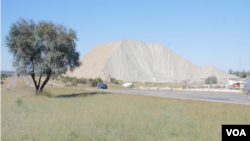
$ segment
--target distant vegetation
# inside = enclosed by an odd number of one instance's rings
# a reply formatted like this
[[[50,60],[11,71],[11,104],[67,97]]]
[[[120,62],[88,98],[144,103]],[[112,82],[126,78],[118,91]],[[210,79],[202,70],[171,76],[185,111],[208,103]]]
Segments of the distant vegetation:
[[[208,77],[205,81],[205,84],[217,84],[217,77],[215,76],[210,76],[212,77]]]
[[[242,72],[241,72],[237,70],[238,71],[233,71],[231,68],[229,71],[229,74],[232,74],[237,76],[241,78],[247,78],[245,77],[250,76],[250,70],[247,72],[245,72],[244,68]]]
[[[90,78],[89,79],[85,78],[80,78],[78,79],[77,77],[73,77],[65,76],[67,77],[61,76],[60,77],[62,82],[64,83],[71,82],[72,87],[73,86],[77,86],[77,84],[88,84],[92,86],[92,87],[96,87],[99,82],[103,82],[101,78],[99,77],[94,79]]]
[[[110,78],[110,82],[114,84],[119,84],[118,80],[117,80],[114,78]]]

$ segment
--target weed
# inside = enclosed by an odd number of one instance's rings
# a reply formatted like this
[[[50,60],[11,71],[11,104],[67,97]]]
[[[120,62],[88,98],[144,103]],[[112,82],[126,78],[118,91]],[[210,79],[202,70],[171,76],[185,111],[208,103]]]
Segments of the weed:
[[[41,95],[49,97],[53,97],[53,94],[52,96],[51,92],[44,90],[43,91],[41,94]]]
[[[19,107],[23,104],[22,99],[21,98],[17,98],[16,102]]]

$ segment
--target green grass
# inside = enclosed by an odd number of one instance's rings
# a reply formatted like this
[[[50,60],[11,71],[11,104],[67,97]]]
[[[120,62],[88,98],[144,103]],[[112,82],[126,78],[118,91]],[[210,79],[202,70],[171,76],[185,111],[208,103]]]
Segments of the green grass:
[[[2,121],[1,125],[2,135],[1,140],[40,140],[44,141],[55,140],[141,140],[215,140],[221,140],[221,124],[250,124],[250,106],[218,103],[199,101],[185,100],[146,96],[121,94],[116,94],[90,91],[61,88],[47,88],[45,94],[38,96],[34,95],[34,88],[14,88],[1,90],[2,102]]]

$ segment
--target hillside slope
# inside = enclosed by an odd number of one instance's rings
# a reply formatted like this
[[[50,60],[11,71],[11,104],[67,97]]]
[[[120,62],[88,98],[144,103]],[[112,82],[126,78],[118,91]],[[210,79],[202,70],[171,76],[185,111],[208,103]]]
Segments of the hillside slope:
[[[186,59],[178,55],[164,46],[158,43],[145,43],[141,41],[137,40],[124,40],[110,43],[102,44],[95,47],[79,60],[84,64],[73,72],[67,72],[67,75],[72,76],[90,78],[100,77],[105,80],[107,80],[111,77],[121,80],[128,81],[162,81],[185,80],[191,80],[203,78],[206,78],[210,76],[216,76],[218,79],[230,77],[235,77],[232,75],[230,75],[212,66],[198,67],[190,62]]]

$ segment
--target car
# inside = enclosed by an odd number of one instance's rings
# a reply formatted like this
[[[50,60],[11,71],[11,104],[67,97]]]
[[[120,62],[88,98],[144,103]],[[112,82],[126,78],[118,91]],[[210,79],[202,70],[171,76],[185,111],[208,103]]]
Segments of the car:
[[[108,87],[106,86],[108,85],[102,82],[101,82],[97,84],[97,89],[107,89]]]

